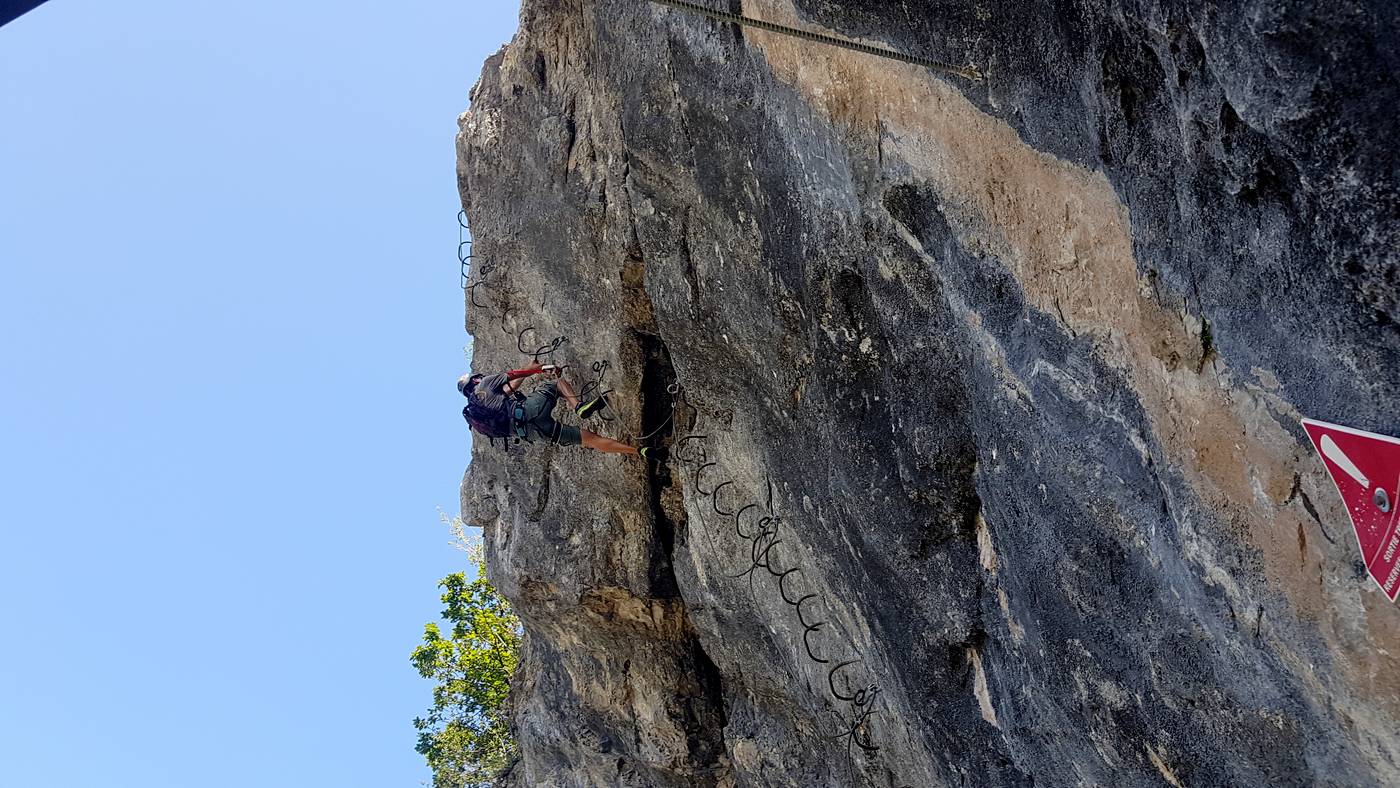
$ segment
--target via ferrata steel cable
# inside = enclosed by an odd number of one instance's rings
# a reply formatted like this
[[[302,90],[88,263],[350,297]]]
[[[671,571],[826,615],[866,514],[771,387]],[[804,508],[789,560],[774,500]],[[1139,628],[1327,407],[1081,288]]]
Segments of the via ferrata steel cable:
[[[815,32],[803,30],[760,20],[738,14],[711,9],[702,5],[684,0],[649,0],[653,3],[692,12],[714,19],[782,34],[921,66],[973,81],[981,81],[982,75],[976,69],[949,64],[931,59],[864,44]]]

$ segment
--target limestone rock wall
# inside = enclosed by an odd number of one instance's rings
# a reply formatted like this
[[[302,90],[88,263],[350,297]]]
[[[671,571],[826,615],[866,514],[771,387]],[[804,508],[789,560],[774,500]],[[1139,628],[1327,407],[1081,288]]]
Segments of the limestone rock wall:
[[[1149,785],[1388,785],[1400,780],[1400,613],[1367,578],[1341,506],[1297,421],[1302,415],[1400,433],[1396,279],[1400,218],[1394,138],[1400,14],[1392,4],[1183,0],[1011,2],[748,0],[729,10],[978,67],[983,82],[699,19],[637,0],[526,0],[516,40],[487,62],[459,134],[459,180],[478,255],[467,317],[479,371],[518,366],[520,353],[568,336],[553,356],[612,392],[612,420],[591,425],[609,436],[671,444],[673,459],[659,467],[567,448],[476,446],[463,489],[463,516],[486,529],[491,575],[527,623],[526,654],[515,692],[524,785],[732,786]]]

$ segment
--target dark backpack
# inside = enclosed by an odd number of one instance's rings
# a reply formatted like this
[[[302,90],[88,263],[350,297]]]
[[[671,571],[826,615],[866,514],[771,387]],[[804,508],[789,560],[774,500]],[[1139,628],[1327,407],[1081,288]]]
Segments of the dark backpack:
[[[474,394],[468,398],[468,404],[463,410],[463,416],[473,430],[493,441],[498,438],[507,438],[514,435],[512,413],[505,409],[495,409],[489,408],[480,403]],[[511,403],[507,401],[508,409]]]

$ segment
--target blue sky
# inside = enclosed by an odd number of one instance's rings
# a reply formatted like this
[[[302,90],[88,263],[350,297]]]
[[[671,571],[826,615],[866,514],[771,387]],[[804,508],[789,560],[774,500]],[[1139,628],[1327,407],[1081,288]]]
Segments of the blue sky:
[[[453,511],[469,444],[453,382],[465,365],[462,297],[458,281],[453,133],[481,65],[516,30],[516,2],[218,2],[53,0],[0,30],[0,574],[0,782],[7,786],[405,786],[426,780],[410,720],[429,706],[429,684],[414,675],[407,656],[439,609],[435,581],[467,564],[437,520],[437,507]]]

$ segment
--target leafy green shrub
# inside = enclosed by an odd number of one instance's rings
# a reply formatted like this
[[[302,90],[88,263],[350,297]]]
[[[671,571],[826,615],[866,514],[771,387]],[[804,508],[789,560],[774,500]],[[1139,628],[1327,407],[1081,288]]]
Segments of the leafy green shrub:
[[[426,624],[423,643],[412,651],[411,661],[422,677],[434,680],[433,704],[426,716],[413,720],[418,733],[417,752],[425,756],[432,771],[434,788],[487,788],[495,775],[518,759],[518,750],[510,733],[506,706],[511,677],[519,657],[521,625],[506,601],[486,579],[484,553],[478,545],[469,551],[479,578],[469,583],[463,573],[451,574],[441,581],[443,607],[442,618],[451,624],[450,636],[445,637],[437,623]]]

